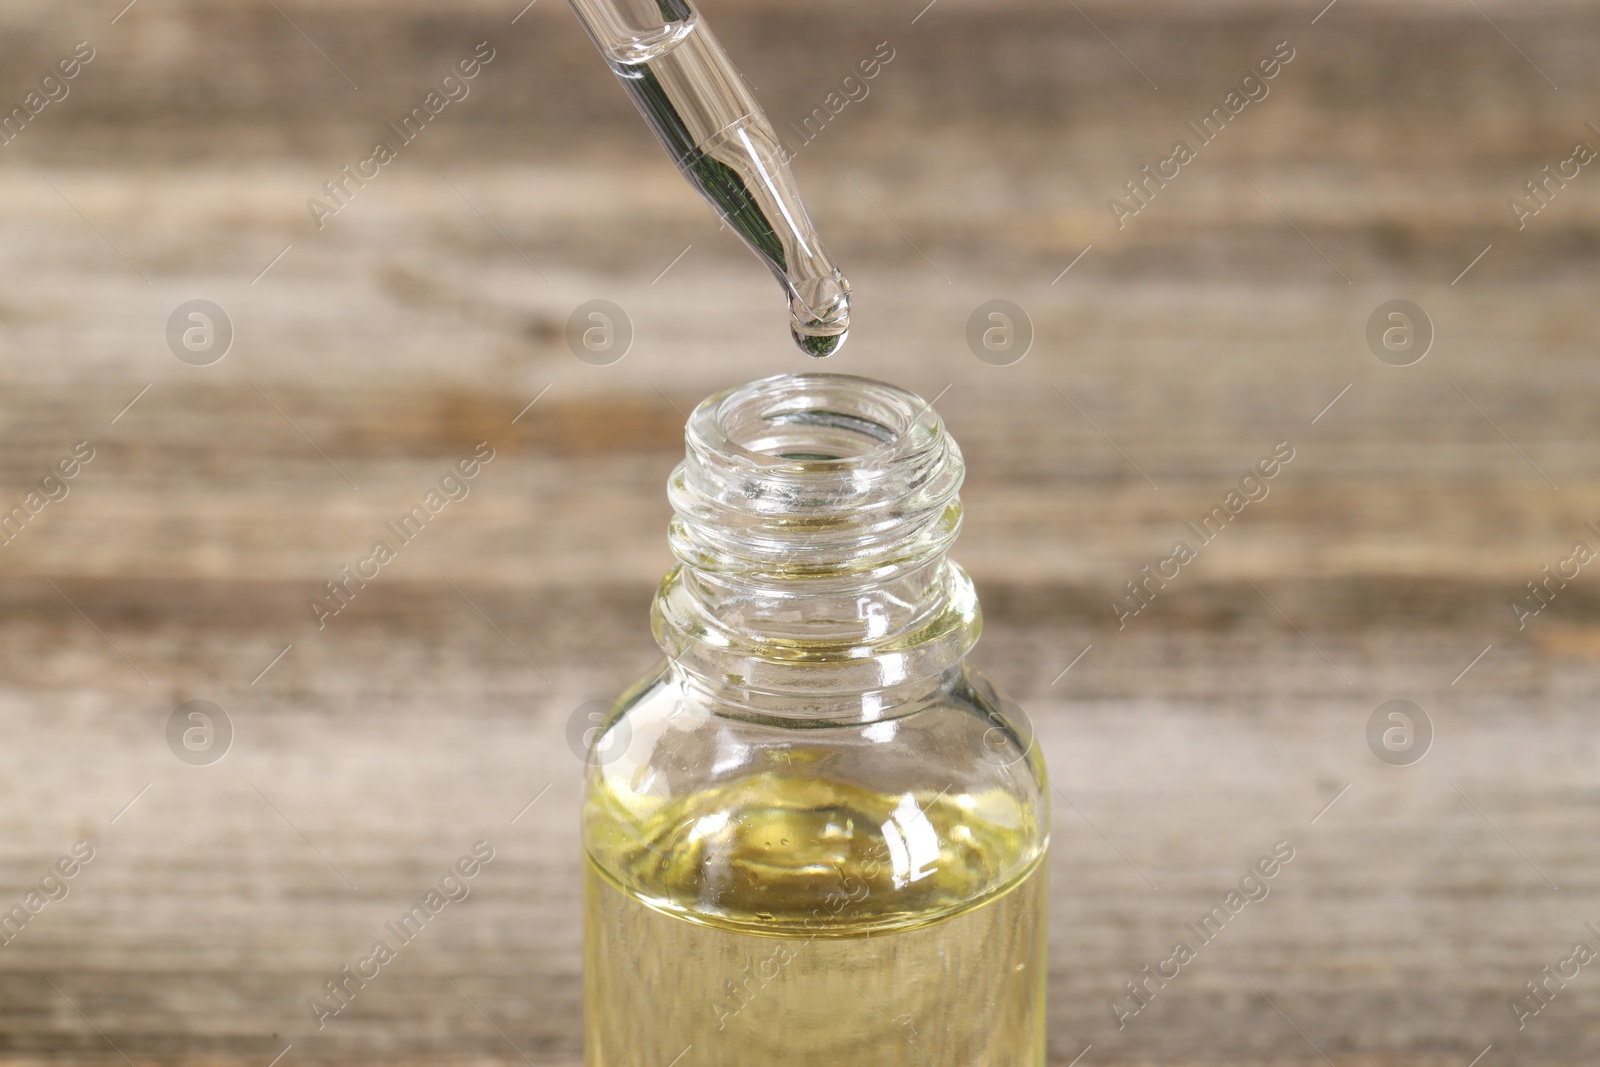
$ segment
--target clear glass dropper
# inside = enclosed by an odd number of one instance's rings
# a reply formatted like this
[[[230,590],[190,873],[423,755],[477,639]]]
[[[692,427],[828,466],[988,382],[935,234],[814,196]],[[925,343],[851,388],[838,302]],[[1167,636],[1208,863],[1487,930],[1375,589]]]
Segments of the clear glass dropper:
[[[569,0],[572,9],[686,178],[779,279],[788,297],[792,335],[801,349],[813,357],[826,357],[843,345],[849,326],[849,285],[822,244],[801,199],[784,147],[744,80],[689,0]]]

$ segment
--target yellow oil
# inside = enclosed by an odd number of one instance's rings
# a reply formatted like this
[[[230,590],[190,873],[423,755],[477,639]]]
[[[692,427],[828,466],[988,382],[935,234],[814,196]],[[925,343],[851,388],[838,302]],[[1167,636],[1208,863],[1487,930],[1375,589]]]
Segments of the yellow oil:
[[[1030,815],[1003,794],[886,794],[806,774],[764,772],[675,800],[594,784],[586,809],[587,883],[585,951],[586,1063],[591,1067],[1036,1067],[1044,1063],[1045,848]]]

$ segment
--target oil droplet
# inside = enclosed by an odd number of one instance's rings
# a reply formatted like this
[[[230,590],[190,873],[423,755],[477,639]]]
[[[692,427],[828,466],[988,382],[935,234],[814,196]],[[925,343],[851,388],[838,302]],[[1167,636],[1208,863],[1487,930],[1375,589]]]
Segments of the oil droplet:
[[[791,321],[791,334],[799,348],[808,355],[820,359],[831,355],[839,349],[847,338],[847,331],[836,334],[824,334],[812,332],[813,324],[802,325],[797,321]]]

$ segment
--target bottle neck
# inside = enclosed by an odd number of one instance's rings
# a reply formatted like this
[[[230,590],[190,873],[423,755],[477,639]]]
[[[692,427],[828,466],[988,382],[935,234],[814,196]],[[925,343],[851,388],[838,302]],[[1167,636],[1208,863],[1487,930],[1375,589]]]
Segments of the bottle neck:
[[[653,613],[655,637],[687,681],[715,693],[719,701],[776,717],[878,718],[946,682],[977,638],[981,620],[970,580],[945,554],[959,532],[961,511],[957,495],[964,469],[960,451],[928,404],[909,392],[867,379],[841,375],[779,375],[714,395],[695,409],[686,428],[687,454],[668,484],[674,512],[669,541],[679,564],[664,580]]]

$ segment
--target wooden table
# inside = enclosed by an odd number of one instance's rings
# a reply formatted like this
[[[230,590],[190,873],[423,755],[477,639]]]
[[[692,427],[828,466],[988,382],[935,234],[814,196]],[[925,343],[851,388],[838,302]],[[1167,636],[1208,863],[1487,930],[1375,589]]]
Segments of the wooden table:
[[[956,553],[980,582],[989,628],[974,657],[1031,712],[1053,775],[1050,1043],[1052,1064],[1458,1065],[1593,1063],[1600,1048],[1600,973],[1585,969],[1519,1032],[1506,1002],[1600,923],[1600,750],[1594,729],[1600,586],[1586,568],[1520,630],[1509,603],[1582,540],[1600,548],[1595,426],[1600,178],[1584,168],[1520,231],[1505,201],[1579,139],[1599,148],[1595,11],[1583,5],[1320,5],[943,3],[871,9],[706,1],[707,12],[779,124],[803,118],[883,40],[895,56],[796,158],[810,206],[858,291],[858,327],[831,369],[889,379],[933,397],[968,454],[967,524]],[[10,908],[80,839],[96,854],[0,953],[0,1055],[7,1063],[100,1064],[489,1063],[580,1062],[579,770],[563,736],[574,707],[615,692],[653,662],[647,606],[667,559],[665,485],[691,404],[734,381],[807,366],[789,344],[772,284],[672,173],[564,8],[518,5],[148,3],[124,11],[8,6],[0,14],[6,101],[86,38],[97,55],[0,157],[6,285],[0,288],[0,503],[8,507],[82,439],[95,457],[0,553],[0,908]],[[496,859],[401,959],[319,1032],[305,1003],[478,839]],[[305,604],[481,440],[496,456],[423,535],[320,631]],[[1197,960],[1119,1031],[1106,1005],[1280,839],[1296,858]],[[304,203],[482,40],[496,57],[426,131],[318,231]],[[1108,602],[1282,440],[1295,457],[1234,523],[1122,630]],[[1282,40],[1296,52],[1257,100],[1119,230],[1105,205]],[[994,297],[1022,305],[1036,332],[1028,357],[1007,368],[980,363],[964,341],[972,309]],[[1436,332],[1428,357],[1408,368],[1380,363],[1363,337],[1374,308],[1398,297],[1425,307]],[[169,314],[194,297],[222,305],[237,334],[225,359],[202,368],[174,359],[164,335]],[[591,367],[566,348],[567,316],[596,297],[626,308],[637,337],[620,363]],[[1368,717],[1395,697],[1424,707],[1436,737],[1420,764],[1388,767],[1367,748]],[[220,704],[236,734],[223,761],[191,767],[167,748],[168,716],[189,699]]]

